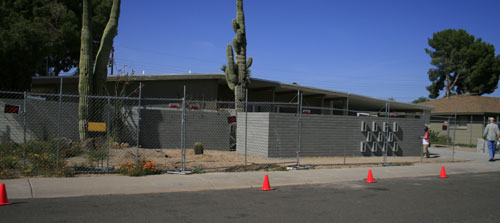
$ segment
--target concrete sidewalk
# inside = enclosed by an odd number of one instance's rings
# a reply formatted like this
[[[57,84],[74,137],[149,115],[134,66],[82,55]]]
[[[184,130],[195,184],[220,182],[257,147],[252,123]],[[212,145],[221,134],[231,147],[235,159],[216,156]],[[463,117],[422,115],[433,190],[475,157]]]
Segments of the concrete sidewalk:
[[[367,175],[368,169],[372,169],[374,177],[379,183],[383,185],[383,179],[426,176],[436,176],[436,180],[447,180],[438,178],[442,166],[444,165],[448,175],[465,173],[500,172],[500,159],[495,162],[489,162],[487,153],[456,151],[455,156],[456,160],[467,160],[467,162],[439,163],[430,162],[418,163],[412,166],[370,167],[305,170],[279,171],[264,172],[212,173],[188,175],[173,175],[167,174],[139,177],[117,176],[100,176],[65,178],[27,178],[4,180],[0,180],[0,184],[5,182],[9,199],[28,198],[42,198],[99,195],[152,193],[233,189],[244,188],[260,188],[265,174],[269,175],[271,186],[276,187],[288,185],[313,184],[327,184],[354,181],[363,182]],[[451,150],[432,148],[432,152],[442,157],[451,158]]]

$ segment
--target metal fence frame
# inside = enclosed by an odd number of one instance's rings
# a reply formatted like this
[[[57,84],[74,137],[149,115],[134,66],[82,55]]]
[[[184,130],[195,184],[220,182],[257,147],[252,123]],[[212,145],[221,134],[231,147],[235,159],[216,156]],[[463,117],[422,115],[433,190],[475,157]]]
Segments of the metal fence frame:
[[[101,168],[95,168],[91,170],[80,170],[76,172],[95,173],[102,173],[117,172],[110,165],[110,152],[112,145],[110,138],[111,126],[111,104],[112,100],[116,100],[131,101],[137,103],[137,125],[135,135],[136,139],[135,152],[135,162],[139,162],[140,156],[141,121],[143,118],[140,111],[148,108],[146,102],[151,101],[178,102],[182,103],[180,122],[180,147],[181,151],[180,162],[180,167],[175,170],[169,170],[169,172],[185,174],[190,172],[186,166],[186,108],[188,103],[215,103],[217,110],[218,103],[226,103],[228,106],[236,102],[206,101],[187,100],[186,89],[184,85],[183,95],[182,99],[174,98],[142,98],[142,84],[140,83],[138,97],[89,96],[69,95],[58,94],[53,94],[22,92],[0,91],[0,95],[4,95],[9,94],[22,96],[23,103],[22,107],[23,131],[23,141],[22,164],[26,169],[26,149],[28,141],[27,138],[27,129],[30,124],[26,117],[31,113],[27,108],[31,97],[57,97],[57,111],[56,115],[58,120],[62,120],[63,100],[67,98],[75,98],[86,97],[106,101],[105,111],[106,135],[106,167],[103,163]],[[294,167],[299,168],[304,165],[301,163],[302,129],[302,117],[304,109],[316,109],[336,111],[343,111],[345,116],[355,112],[359,113],[365,111],[359,111],[349,110],[348,104],[345,109],[312,107],[303,106],[303,96],[299,90],[297,93],[295,102],[286,103],[280,102],[248,102],[248,91],[246,91],[245,101],[242,102],[245,109],[244,150],[244,161],[243,166],[248,166],[248,154],[247,150],[248,138],[248,117],[249,105],[269,105],[273,113],[276,105],[279,113],[279,105],[290,107],[296,107],[296,129],[297,133],[296,144],[296,154]],[[386,101],[385,108],[381,108],[381,112],[385,113],[385,122],[389,124],[391,109],[390,101]],[[388,151],[384,143],[383,155],[382,153],[383,160],[372,164],[380,164],[385,165],[389,164],[387,160]],[[61,144],[61,140],[56,140],[56,162],[59,163]],[[58,125],[54,139],[61,139],[63,129]],[[344,147],[343,156],[343,161],[340,165],[352,165],[355,163],[348,163],[345,149]],[[389,136],[388,130],[384,135],[385,141],[387,141]],[[427,121],[422,117],[422,127]],[[429,115],[423,110],[422,116]],[[423,152],[421,152],[420,156],[422,161]],[[225,167],[216,167],[219,168],[227,168]]]

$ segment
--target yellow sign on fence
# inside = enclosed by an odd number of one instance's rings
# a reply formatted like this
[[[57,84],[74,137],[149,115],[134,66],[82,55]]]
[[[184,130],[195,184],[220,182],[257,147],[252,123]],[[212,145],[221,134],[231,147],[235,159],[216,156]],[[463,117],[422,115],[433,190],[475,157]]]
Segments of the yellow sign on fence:
[[[88,131],[93,132],[106,132],[106,123],[102,122],[88,122]]]

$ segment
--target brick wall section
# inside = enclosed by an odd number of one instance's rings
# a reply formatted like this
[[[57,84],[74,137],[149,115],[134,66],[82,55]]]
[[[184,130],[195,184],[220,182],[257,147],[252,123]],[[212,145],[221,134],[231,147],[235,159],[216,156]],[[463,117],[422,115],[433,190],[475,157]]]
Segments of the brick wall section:
[[[365,153],[360,153],[360,141],[366,142],[366,134],[373,134],[373,138],[372,142],[377,141],[375,136],[380,131],[385,118],[379,117],[332,116],[328,115],[302,115],[301,156],[345,156],[378,156],[383,155],[382,150],[383,142],[377,142],[376,145],[378,149],[375,153],[369,150]],[[297,144],[297,120],[295,114],[275,113],[264,113],[269,115],[268,123],[266,123],[267,117],[261,113],[249,113],[248,132],[248,154],[259,155],[266,155],[269,157],[292,157],[296,156]],[[417,119],[389,118],[390,131],[392,131],[392,123],[396,121],[399,125],[398,131],[394,135],[394,140],[398,145],[398,152],[393,152],[389,148],[388,155],[393,156],[409,155],[416,156],[420,155],[422,146],[420,137],[423,133],[424,120]],[[240,154],[244,146],[244,131],[238,131],[238,143],[237,150]],[[238,130],[244,129],[244,114],[238,118]],[[361,120],[368,124],[368,131],[364,132],[361,131]],[[376,122],[379,130],[374,133],[371,128],[372,122]],[[269,125],[268,132],[262,131]]]

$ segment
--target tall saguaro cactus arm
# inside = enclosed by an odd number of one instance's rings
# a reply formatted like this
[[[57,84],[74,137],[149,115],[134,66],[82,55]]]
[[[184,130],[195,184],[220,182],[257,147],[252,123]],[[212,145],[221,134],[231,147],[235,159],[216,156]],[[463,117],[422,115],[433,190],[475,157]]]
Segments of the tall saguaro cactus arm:
[[[227,58],[228,64],[226,68],[225,69],[225,73],[226,79],[228,86],[231,90],[234,90],[235,85],[238,83],[238,77],[235,68],[234,58],[233,49],[230,43],[227,46]]]
[[[244,92],[247,87],[249,83],[249,75],[250,77],[249,68],[253,61],[251,57],[249,57],[247,62],[246,53],[246,47],[247,43],[246,39],[245,22],[245,18],[243,8],[243,0],[237,0],[236,3],[237,12],[236,19],[232,19],[232,28],[236,35],[232,40],[232,47],[229,43],[226,50],[228,64],[225,68],[226,79],[229,87],[232,90],[234,90],[235,96],[235,102],[242,102],[245,96]],[[241,111],[243,107],[237,107],[236,111]],[[236,55],[236,61],[234,56],[234,52]]]
[[[89,98],[84,96],[92,95],[93,88],[92,49],[92,36],[90,23],[91,13],[91,8],[89,0],[83,0],[82,26],[81,35],[81,45],[79,65],[79,86],[78,84],[79,93],[81,96],[79,99],[79,106],[78,110],[79,116],[79,129],[80,139],[84,140],[87,136],[87,126],[89,115]]]
[[[110,52],[113,46],[113,42],[114,38],[117,34],[119,17],[120,15],[120,8],[121,0],[113,0],[113,3],[109,19],[102,36],[100,46],[96,57],[96,61],[94,69],[95,80],[94,81],[95,93],[100,96],[104,92],[106,77],[107,79],[107,67],[109,59]]]
[[[79,102],[79,128],[80,140],[85,140],[88,136],[87,128],[90,117],[90,113],[94,114],[93,119],[100,119],[99,115],[103,113],[99,110],[103,107],[91,102],[93,101],[87,96],[94,95],[102,95],[104,91],[105,83],[107,76],[107,66],[110,52],[113,45],[113,40],[117,33],[118,20],[119,18],[121,0],[113,0],[113,3],[109,19],[101,40],[99,50],[96,57],[95,65],[92,56],[92,44],[91,13],[91,0],[82,0],[83,2],[82,24],[81,39],[81,46],[79,66],[79,93],[80,97]]]

